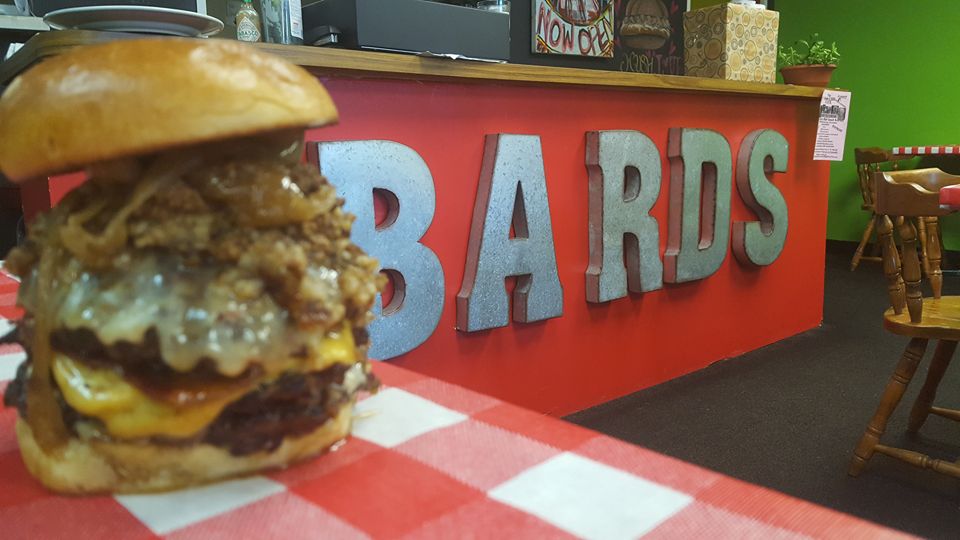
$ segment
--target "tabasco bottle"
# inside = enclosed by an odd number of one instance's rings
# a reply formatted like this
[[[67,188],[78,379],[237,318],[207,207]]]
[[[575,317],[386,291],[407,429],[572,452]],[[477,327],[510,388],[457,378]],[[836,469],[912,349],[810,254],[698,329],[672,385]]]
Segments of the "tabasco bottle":
[[[242,0],[242,4],[236,16],[235,21],[237,29],[237,39],[241,41],[254,42],[259,42],[262,38],[262,34],[260,17],[250,0]]]

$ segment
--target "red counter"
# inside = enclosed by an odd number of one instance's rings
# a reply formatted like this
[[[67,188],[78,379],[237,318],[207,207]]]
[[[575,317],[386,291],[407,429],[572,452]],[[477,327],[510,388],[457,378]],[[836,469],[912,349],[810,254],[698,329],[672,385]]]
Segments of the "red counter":
[[[556,415],[569,413],[654,385],[818,326],[822,320],[824,253],[828,181],[828,164],[812,161],[819,91],[812,89],[674,77],[521,66],[477,65],[383,54],[290,47],[263,46],[314,70],[329,90],[341,113],[340,125],[308,132],[309,141],[395,140],[417,152],[430,168],[436,192],[436,214],[422,242],[438,256],[445,274],[442,316],[430,339],[411,352],[389,360],[399,366],[471,388],[509,402]],[[663,189],[650,215],[659,221],[661,259],[666,245],[671,172],[667,151],[670,128],[697,128],[717,131],[730,143],[735,176],[738,150],[747,134],[758,129],[776,130],[789,142],[787,171],[770,177],[785,199],[790,219],[784,250],[773,264],[755,269],[736,261],[729,246],[722,267],[709,277],[600,304],[586,302],[585,277],[588,261],[588,186],[585,133],[600,130],[637,130],[650,137],[661,151]],[[540,136],[558,273],[563,289],[563,317],[471,333],[456,330],[456,296],[462,285],[486,134],[526,134]],[[731,221],[756,221],[734,186],[730,203]],[[53,181],[48,192],[54,203],[75,181]],[[47,196],[46,187],[33,187],[42,202]]]

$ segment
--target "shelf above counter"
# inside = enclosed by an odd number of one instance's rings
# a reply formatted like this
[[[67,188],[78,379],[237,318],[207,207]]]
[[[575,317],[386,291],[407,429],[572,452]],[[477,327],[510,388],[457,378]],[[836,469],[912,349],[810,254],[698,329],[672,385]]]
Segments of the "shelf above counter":
[[[262,50],[280,56],[321,76],[327,74],[344,76],[483,83],[496,82],[509,84],[574,86],[755,96],[820,99],[822,88],[666,75],[627,73],[610,71],[515,64],[502,64],[441,58],[426,58],[405,54],[260,43],[253,45]],[[25,43],[23,48],[0,66],[0,85],[5,85],[14,77],[34,63],[77,46],[122,39],[138,38],[142,35],[74,30],[39,33]]]

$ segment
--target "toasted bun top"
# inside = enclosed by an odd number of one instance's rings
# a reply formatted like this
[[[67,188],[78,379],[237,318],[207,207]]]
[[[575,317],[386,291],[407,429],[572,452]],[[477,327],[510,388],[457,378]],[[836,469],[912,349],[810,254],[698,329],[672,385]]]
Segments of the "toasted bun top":
[[[0,101],[0,170],[13,181],[71,171],[99,161],[153,153],[168,148],[286,129],[313,127],[336,122],[337,110],[323,86],[305,70],[277,57],[238,42],[218,39],[167,39],[117,40],[106,44],[80,47],[40,63],[12,81]]]

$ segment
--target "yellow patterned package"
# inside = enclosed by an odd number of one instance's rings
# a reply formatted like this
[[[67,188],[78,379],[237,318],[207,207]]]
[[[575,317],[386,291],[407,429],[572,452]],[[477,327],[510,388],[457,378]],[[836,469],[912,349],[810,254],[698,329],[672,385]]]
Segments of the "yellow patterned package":
[[[686,75],[690,76],[773,83],[776,79],[776,67],[779,12],[733,4],[723,4],[684,13],[685,57]]]

